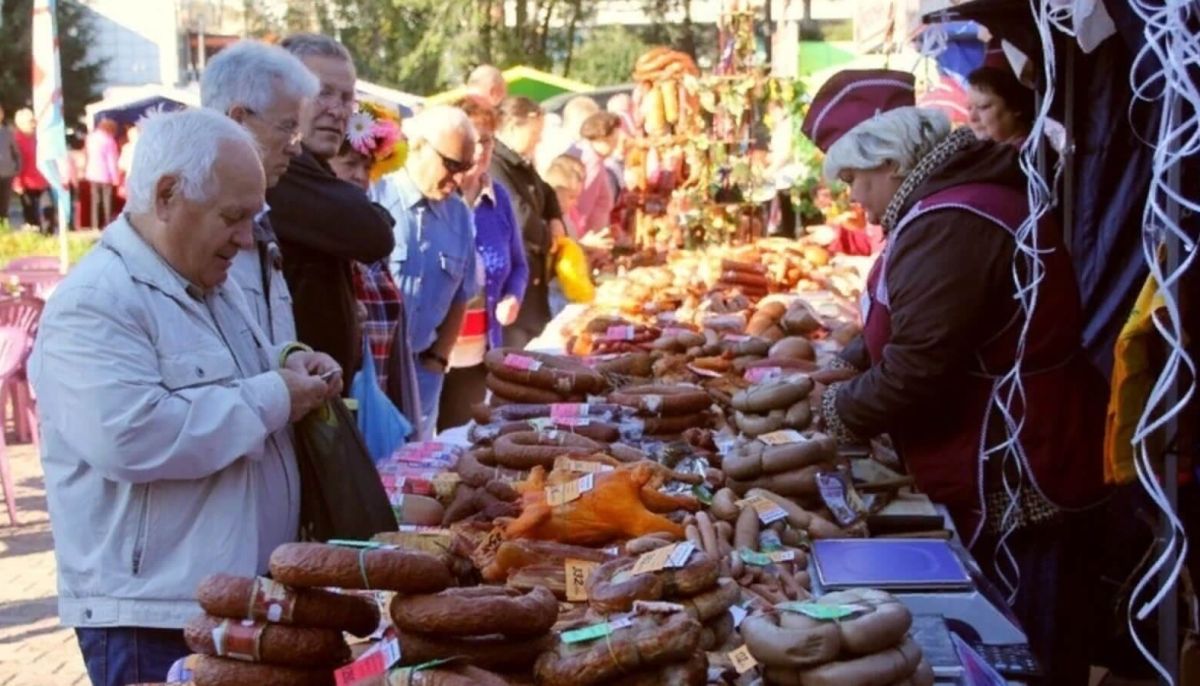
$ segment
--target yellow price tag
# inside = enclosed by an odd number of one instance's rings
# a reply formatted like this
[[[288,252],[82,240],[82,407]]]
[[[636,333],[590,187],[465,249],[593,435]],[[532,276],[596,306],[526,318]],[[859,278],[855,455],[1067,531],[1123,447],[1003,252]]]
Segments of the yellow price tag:
[[[736,672],[740,675],[745,673],[755,668],[759,664],[745,645],[728,653],[730,659]]]
[[[588,601],[586,582],[600,563],[573,559],[565,559],[566,596],[568,601],[575,602]]]
[[[547,504],[553,507],[574,501],[594,488],[595,474],[588,474],[582,478],[558,485],[545,487]]]

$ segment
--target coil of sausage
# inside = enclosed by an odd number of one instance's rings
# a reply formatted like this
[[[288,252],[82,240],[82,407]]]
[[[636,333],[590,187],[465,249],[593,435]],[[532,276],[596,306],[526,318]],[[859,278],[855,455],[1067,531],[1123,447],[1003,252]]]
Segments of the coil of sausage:
[[[537,636],[548,632],[558,618],[558,602],[549,590],[539,587],[525,593],[501,587],[482,586],[448,589],[439,593],[395,597],[391,604],[390,613],[397,627],[407,631],[439,636],[473,636],[497,634],[512,638]]]
[[[554,391],[562,395],[597,393],[605,389],[606,383],[601,374],[570,357],[538,353],[515,348],[494,348],[485,355],[485,364],[492,375],[511,383]]]
[[[257,621],[225,619],[202,615],[191,619],[184,627],[184,638],[189,648],[198,654],[273,665],[303,668],[335,668],[349,661],[351,652],[339,630],[303,628]]]
[[[528,670],[541,654],[551,649],[556,640],[551,633],[535,638],[509,639],[501,636],[465,637],[437,637],[414,632],[398,631],[398,637],[401,648],[401,666],[415,665],[439,659],[460,658],[466,663],[485,669],[500,672],[521,671]]]
[[[561,456],[574,456],[587,455],[603,451],[603,446],[595,441],[575,434],[564,432],[544,432],[524,431],[504,435],[497,439],[492,447],[497,464],[514,469],[530,469],[536,466],[552,468],[555,459]]]
[[[691,659],[699,648],[701,625],[684,612],[668,614],[647,614],[634,617],[631,626],[616,630],[601,640],[570,644],[560,642],[538,658],[534,669],[538,683],[544,686],[596,686],[610,683],[619,678]]]
[[[357,549],[317,543],[291,543],[278,546],[269,559],[272,577],[286,585],[301,587],[332,587],[366,590],[389,590],[404,593],[426,593],[440,591],[454,583],[450,571],[440,559],[428,553],[385,548]]]
[[[255,578],[216,574],[202,580],[197,589],[198,601],[203,610],[214,617],[260,620],[302,627],[345,631],[359,637],[370,635],[379,627],[380,617],[378,606],[366,598],[315,589],[293,589],[273,580],[260,577]]]
[[[334,686],[335,681],[331,670],[305,669],[250,663],[204,655],[195,655],[191,661],[193,683],[197,686],[246,686],[252,684],[256,686]]]
[[[626,387],[610,394],[608,398],[611,403],[637,408],[639,412],[652,416],[670,416],[693,415],[707,409],[711,404],[711,400],[706,391],[701,388],[690,386],[656,385],[651,384]]]

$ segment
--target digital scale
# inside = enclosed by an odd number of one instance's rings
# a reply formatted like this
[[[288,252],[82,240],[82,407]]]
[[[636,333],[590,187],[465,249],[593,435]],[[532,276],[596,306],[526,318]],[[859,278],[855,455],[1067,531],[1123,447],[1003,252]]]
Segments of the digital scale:
[[[888,591],[907,606],[914,616],[913,638],[932,656],[937,655],[935,674],[940,678],[957,679],[964,671],[949,637],[951,631],[1002,675],[1019,681],[1039,674],[1023,632],[999,595],[983,577],[970,557],[957,541],[936,539],[833,539],[814,541],[810,564],[814,595],[855,587],[875,588]]]

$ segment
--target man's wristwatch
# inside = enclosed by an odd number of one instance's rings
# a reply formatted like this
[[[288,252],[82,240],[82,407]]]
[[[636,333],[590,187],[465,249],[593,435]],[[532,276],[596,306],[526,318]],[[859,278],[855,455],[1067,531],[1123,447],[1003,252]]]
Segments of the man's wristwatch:
[[[438,363],[444,372],[448,369],[448,359],[445,357],[431,350],[428,350],[420,354],[421,359],[429,359]]]

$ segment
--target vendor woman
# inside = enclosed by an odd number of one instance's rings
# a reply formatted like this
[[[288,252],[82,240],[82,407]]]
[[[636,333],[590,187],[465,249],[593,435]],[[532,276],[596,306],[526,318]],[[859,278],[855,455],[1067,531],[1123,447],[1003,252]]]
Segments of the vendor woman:
[[[1003,591],[1016,585],[1012,606],[1049,678],[1044,683],[1065,686],[1087,683],[1088,578],[1080,511],[1101,500],[1105,384],[1080,353],[1080,303],[1071,263],[1054,224],[1044,220],[1038,233],[1045,271],[1025,345],[1022,365],[1026,407],[1017,456],[997,452],[984,460],[985,447],[1001,444],[1006,431],[990,401],[995,384],[1012,368],[1023,321],[1018,310],[1013,274],[1015,235],[1029,211],[1015,147],[979,140],[968,127],[952,131],[948,119],[937,111],[914,107],[913,76],[893,71],[843,71],[826,83],[814,99],[802,129],[826,154],[824,173],[850,185],[851,196],[886,233],[886,245],[869,278],[863,301],[863,334],[838,361],[849,373],[818,393],[815,401],[824,429],[845,443],[889,433],[921,491],[950,510],[960,538],[971,548],[983,571]]]

